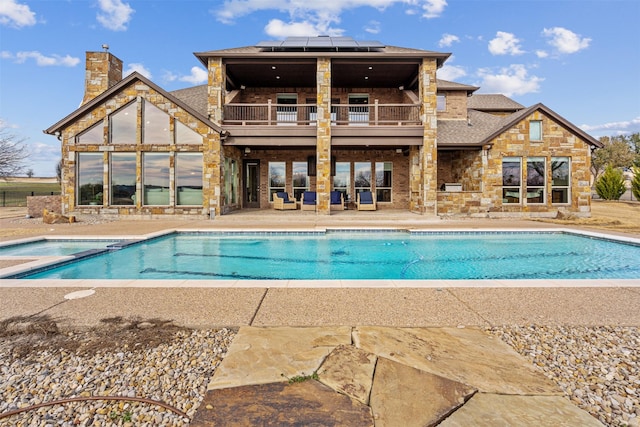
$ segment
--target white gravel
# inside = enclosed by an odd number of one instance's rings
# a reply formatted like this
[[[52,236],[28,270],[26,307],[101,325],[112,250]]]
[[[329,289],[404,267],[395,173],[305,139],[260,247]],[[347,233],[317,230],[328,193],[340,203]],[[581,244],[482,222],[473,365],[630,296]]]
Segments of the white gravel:
[[[503,326],[490,331],[501,338],[543,371],[547,376],[561,387],[566,397],[581,408],[587,411],[606,425],[636,427],[640,426],[640,329],[636,327],[593,327]]]

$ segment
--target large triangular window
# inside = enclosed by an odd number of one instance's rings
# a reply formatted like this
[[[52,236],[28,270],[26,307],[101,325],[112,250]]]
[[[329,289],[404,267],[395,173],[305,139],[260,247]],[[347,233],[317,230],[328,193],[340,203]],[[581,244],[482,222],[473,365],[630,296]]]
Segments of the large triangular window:
[[[160,109],[149,102],[143,102],[143,121],[144,125],[143,130],[143,144],[166,145],[170,144],[170,116]]]
[[[111,144],[136,144],[137,112],[137,102],[133,102],[114,113],[110,117],[110,140]]]

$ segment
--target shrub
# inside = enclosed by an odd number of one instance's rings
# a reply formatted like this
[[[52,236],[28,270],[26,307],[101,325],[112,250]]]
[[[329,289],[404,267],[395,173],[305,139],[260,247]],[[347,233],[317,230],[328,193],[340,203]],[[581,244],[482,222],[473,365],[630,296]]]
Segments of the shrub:
[[[609,200],[619,200],[626,190],[623,173],[619,169],[615,169],[609,165],[603,174],[596,183],[596,192],[602,199]]]
[[[636,199],[636,200],[640,201],[640,166],[638,167],[633,168],[634,175],[631,183],[631,187],[633,195]]]

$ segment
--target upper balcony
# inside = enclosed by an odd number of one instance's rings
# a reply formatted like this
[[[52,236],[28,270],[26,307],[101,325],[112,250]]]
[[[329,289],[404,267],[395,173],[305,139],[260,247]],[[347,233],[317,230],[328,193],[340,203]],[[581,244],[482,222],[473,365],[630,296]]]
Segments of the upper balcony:
[[[278,104],[270,102],[260,104],[238,103],[232,103],[224,105],[224,118],[223,122],[225,126],[315,126],[317,122],[317,106],[313,104]],[[371,104],[337,104],[331,105],[331,126],[421,126],[420,115],[420,106],[416,104],[381,104],[376,100]]]

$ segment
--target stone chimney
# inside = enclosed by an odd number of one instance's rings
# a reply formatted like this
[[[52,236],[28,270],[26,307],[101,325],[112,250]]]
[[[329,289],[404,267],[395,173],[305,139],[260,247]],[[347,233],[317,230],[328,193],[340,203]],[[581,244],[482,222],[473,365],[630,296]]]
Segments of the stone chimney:
[[[105,50],[104,52],[86,52],[85,92],[82,104],[84,104],[102,93],[117,83],[122,79],[122,60],[121,60]]]

